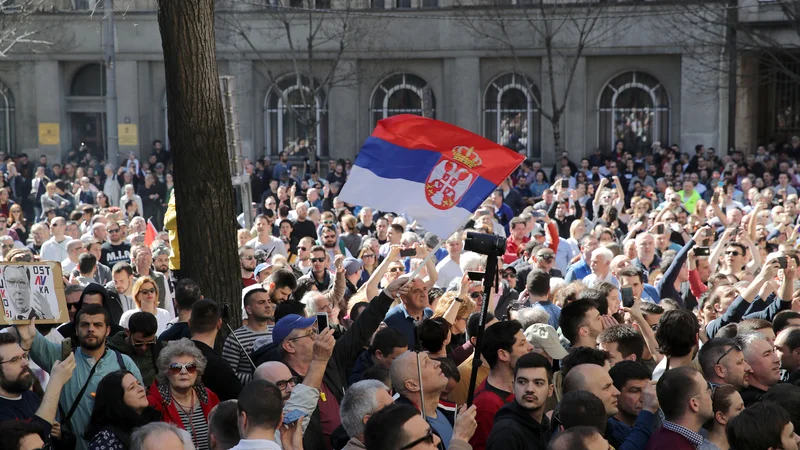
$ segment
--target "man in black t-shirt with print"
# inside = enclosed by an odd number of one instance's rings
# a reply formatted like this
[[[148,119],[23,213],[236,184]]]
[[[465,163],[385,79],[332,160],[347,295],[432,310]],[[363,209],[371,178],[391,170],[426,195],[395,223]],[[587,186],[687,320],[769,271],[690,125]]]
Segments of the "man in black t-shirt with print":
[[[104,243],[101,248],[102,255],[101,262],[107,266],[112,267],[119,262],[128,262],[131,260],[130,253],[131,245],[125,241],[125,237],[122,232],[119,224],[111,222],[107,227],[109,242]]]

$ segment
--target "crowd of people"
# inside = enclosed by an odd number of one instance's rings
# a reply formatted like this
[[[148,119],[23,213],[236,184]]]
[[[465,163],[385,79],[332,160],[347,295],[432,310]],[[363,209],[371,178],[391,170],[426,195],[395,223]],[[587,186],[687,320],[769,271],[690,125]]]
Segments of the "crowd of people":
[[[0,445],[4,449],[253,449],[440,450],[607,449],[798,450],[800,398],[800,252],[798,140],[783,146],[761,146],[752,154],[737,152],[722,156],[699,145],[688,153],[673,145],[647,154],[628,151],[621,141],[610,155],[597,152],[575,163],[564,153],[549,174],[538,161],[525,161],[475,212],[463,230],[437,238],[408,216],[345,203],[337,196],[353,163],[332,160],[326,174],[290,163],[288,154],[247,164],[254,200],[254,226],[237,230],[243,324],[224,334],[223,299],[206,299],[197,283],[178,272],[169,154],[157,145],[145,164],[133,158],[117,169],[73,155],[72,180],[42,158],[34,169],[26,158],[0,158],[7,187],[0,189],[0,237],[3,261],[59,260],[64,270],[69,323],[41,326],[36,312],[22,314],[31,321],[0,332]],[[468,231],[505,237],[505,254],[487,257],[464,248]],[[499,275],[494,284],[482,281],[490,257],[498,259]],[[145,245],[145,218],[167,229]],[[39,206],[23,196],[43,189]],[[38,175],[28,183],[25,170]]]

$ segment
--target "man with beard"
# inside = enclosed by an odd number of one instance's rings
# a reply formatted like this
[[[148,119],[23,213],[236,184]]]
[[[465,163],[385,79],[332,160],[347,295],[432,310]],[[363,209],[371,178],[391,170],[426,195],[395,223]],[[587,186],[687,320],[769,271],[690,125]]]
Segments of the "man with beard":
[[[248,288],[243,299],[245,309],[248,315],[247,325],[234,330],[233,336],[228,337],[223,347],[223,356],[235,373],[244,385],[251,380],[254,368],[248,356],[252,350],[254,342],[260,337],[271,335],[274,324],[274,314],[276,303],[272,303],[270,292],[259,286]],[[287,272],[288,275],[293,277],[292,273]]]
[[[129,357],[114,350],[107,351],[105,341],[111,331],[109,314],[101,305],[86,304],[76,313],[75,320],[79,347],[75,352],[76,365],[74,375],[66,384],[60,399],[62,410],[67,411],[77,402],[77,406],[71,419],[71,423],[77,437],[77,450],[87,450],[87,443],[82,437],[91,417],[93,405],[92,392],[96,392],[100,380],[106,375],[117,370],[124,369],[130,371],[142,384],[142,378],[138,367]],[[55,373],[54,368],[61,355],[61,345],[50,342],[35,330],[35,318],[27,325],[17,327],[21,340],[21,349],[30,351],[30,355],[34,362],[49,373]],[[76,398],[85,384],[86,388],[83,396]]]
[[[126,330],[110,336],[107,342],[108,347],[130,357],[138,365],[144,381],[144,386],[149,386],[155,380],[158,370],[155,363],[161,350],[161,344],[156,342],[157,322],[156,317],[151,313],[139,311],[129,318]]]
[[[544,415],[546,400],[554,394],[554,386],[552,380],[552,366],[544,356],[535,353],[531,353],[520,357],[516,362],[512,381],[514,400],[501,408],[497,413],[495,423],[486,445],[486,449],[520,450],[524,449],[545,450],[550,437],[549,419]]]
[[[740,392],[749,386],[748,380],[753,371],[745,359],[740,341],[736,339],[726,338],[713,338],[704,344],[699,351],[697,357],[705,379],[713,385],[718,386],[724,384],[729,384],[735,387]]]
[[[257,260],[255,256],[255,251],[250,245],[244,245],[238,248],[238,252],[242,282],[244,289],[257,283],[253,273],[257,264]]]
[[[9,304],[8,305],[10,315],[13,320],[27,320],[35,318],[44,319],[55,319],[55,315],[51,310],[49,300],[44,294],[31,290],[29,269],[24,266],[7,266],[2,274],[4,284]]]
[[[175,298],[175,281],[169,267],[169,257],[170,251],[166,244],[160,242],[160,244],[151,248],[153,259],[153,267],[157,273],[158,272],[164,275],[165,280],[166,298],[168,302],[174,304]]]
[[[328,269],[327,259],[328,254],[323,246],[316,245],[311,250],[311,259],[312,267],[310,272],[301,278],[311,278],[316,286],[318,291],[323,292],[329,288],[331,284],[331,275]]]
[[[191,338],[195,345],[207,360],[207,365],[202,377],[203,383],[223,401],[238,398],[242,388],[242,384],[231,367],[226,361],[214,348],[215,343],[218,332],[222,325],[219,306],[213,301],[208,299],[200,299],[192,305],[189,323]]]
[[[42,429],[45,435],[49,435],[51,431],[51,426],[55,425],[55,436],[59,434],[60,427],[55,421],[58,401],[62,388],[70,379],[75,368],[75,357],[71,354],[64,362],[57,361],[53,367],[44,397],[40,399],[31,389],[34,381],[34,376],[29,367],[29,355],[18,344],[15,336],[10,333],[0,333],[0,422],[11,420],[17,420],[34,423]]]

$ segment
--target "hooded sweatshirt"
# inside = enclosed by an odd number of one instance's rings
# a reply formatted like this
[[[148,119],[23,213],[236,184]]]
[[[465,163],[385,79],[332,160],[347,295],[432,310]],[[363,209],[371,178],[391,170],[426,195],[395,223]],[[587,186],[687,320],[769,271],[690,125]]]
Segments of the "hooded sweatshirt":
[[[136,354],[134,347],[126,340],[126,331],[121,331],[108,338],[107,343],[108,347],[116,350],[123,354],[128,355],[140,369],[145,387],[150,386],[156,378],[157,372],[156,360],[160,351],[161,346],[158,342],[154,345],[148,347],[144,354],[140,355]]]
[[[549,420],[546,416],[542,416],[542,423],[537,423],[523,407],[515,400],[503,406],[497,413],[492,429],[487,441],[486,450],[545,450],[550,439]]]

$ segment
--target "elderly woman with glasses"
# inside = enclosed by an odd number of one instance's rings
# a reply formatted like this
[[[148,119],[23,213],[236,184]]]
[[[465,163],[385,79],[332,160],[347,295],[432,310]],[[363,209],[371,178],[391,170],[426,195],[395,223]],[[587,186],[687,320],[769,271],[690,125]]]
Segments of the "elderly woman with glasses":
[[[152,314],[156,317],[158,325],[156,336],[160,335],[166,328],[172,317],[167,310],[157,307],[159,295],[158,287],[153,279],[149,277],[139,277],[132,288],[132,295],[136,308],[129,310],[122,314],[119,325],[128,329],[128,321],[133,314],[140,311],[148,312]]]
[[[199,450],[209,450],[208,431],[208,414],[219,402],[218,396],[204,386],[201,381],[207,362],[200,351],[189,339],[184,338],[170,343],[161,351],[157,361],[158,377],[148,390],[147,398],[150,405],[162,414],[162,421],[176,426],[187,431],[192,437],[195,447]]]

